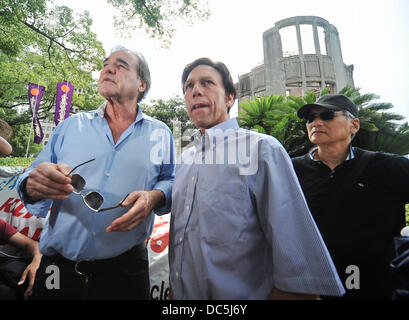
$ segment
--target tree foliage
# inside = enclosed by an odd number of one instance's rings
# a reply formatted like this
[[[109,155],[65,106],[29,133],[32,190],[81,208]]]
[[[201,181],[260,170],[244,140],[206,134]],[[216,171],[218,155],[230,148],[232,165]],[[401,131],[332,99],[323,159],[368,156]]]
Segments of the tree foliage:
[[[10,157],[6,158],[0,158],[0,166],[15,167],[27,167],[31,165],[31,164],[35,159],[36,158],[14,157]]]
[[[153,100],[148,104],[143,104],[142,107],[143,112],[165,123],[169,127],[172,132],[174,140],[176,156],[178,157],[191,142],[191,135],[198,129],[192,122],[189,117],[186,109],[184,100],[178,96],[167,100],[157,99],[159,100]]]
[[[39,111],[39,118],[43,119],[50,116],[50,110],[55,106],[57,82],[66,80],[72,82],[75,88],[81,89],[82,94],[75,92],[73,98],[73,104],[83,109],[92,109],[100,102],[95,81],[92,77],[92,71],[98,70],[102,65],[102,60],[105,56],[102,44],[98,41],[96,36],[90,29],[92,22],[87,12],[74,16],[70,8],[63,6],[52,6],[50,0],[28,0],[24,1],[6,0],[0,0],[0,71],[0,117],[5,120],[13,127],[14,136],[10,142],[13,147],[13,156],[25,156],[32,117],[28,99],[28,83],[32,82],[46,87]],[[40,151],[41,147],[31,142],[28,154],[36,154]]]
[[[409,127],[407,122],[399,123],[399,121],[404,120],[404,116],[388,111],[394,108],[391,103],[378,103],[373,101],[379,99],[378,95],[370,93],[364,94],[360,94],[360,88],[345,87],[339,92],[348,96],[358,107],[360,123],[361,127],[353,141],[353,145],[359,147],[374,151],[381,151],[403,155],[409,154]]]
[[[39,111],[39,119],[51,116],[50,111],[55,105],[57,82],[66,80],[71,82],[78,91],[74,92],[73,104],[83,110],[95,109],[103,100],[98,93],[96,81],[92,78],[92,72],[100,70],[105,53],[101,43],[91,29],[92,21],[87,10],[76,15],[68,6],[53,6],[53,0],[0,0],[0,112],[0,116],[13,127],[16,137],[11,143],[16,151],[21,149],[22,134],[18,131],[26,132],[32,119],[28,101],[28,81],[47,87]],[[117,27],[124,31],[130,32],[135,24],[144,28],[153,37],[169,43],[174,31],[174,20],[181,18],[191,22],[200,19],[206,19],[209,15],[206,2],[197,0],[107,0],[118,12],[116,17]]]
[[[13,148],[12,157],[21,157],[25,156],[27,149],[28,140],[30,129],[30,124],[18,124],[13,126],[13,130],[14,132],[13,136],[10,141],[9,141]],[[0,119],[9,119],[9,121],[19,117],[17,111],[13,109],[0,109]],[[42,146],[34,143],[34,134],[31,134],[31,138],[28,153],[28,155],[34,155],[38,154],[41,150]]]
[[[290,96],[286,98],[281,95],[272,95],[264,97],[260,97],[240,103],[238,120],[241,126],[250,129],[276,137],[283,145],[291,157],[299,156],[308,152],[313,146],[309,140],[304,120],[298,119],[297,112],[304,104],[316,102],[316,97],[313,92],[309,92],[303,97]],[[404,155],[409,154],[409,126],[407,122],[400,124],[396,121],[404,120],[403,116],[387,111],[393,108],[392,103],[383,103],[373,102],[380,97],[371,93],[361,94],[359,88],[344,87],[340,92],[351,98],[358,108],[361,127],[353,141],[354,146],[373,151],[381,151]],[[320,95],[328,94],[328,90],[324,89]]]
[[[176,20],[182,19],[189,23],[199,20],[206,20],[210,14],[208,7],[207,1],[199,0],[111,0],[107,1],[120,12],[114,16],[115,24],[116,29],[128,31],[135,28],[144,28],[147,33],[153,38],[161,40],[164,47],[168,46],[175,32],[175,28],[174,24]]]
[[[28,81],[47,87],[40,108],[40,119],[48,116],[50,110],[55,104],[57,82],[65,80],[71,81],[76,88],[80,88],[88,98],[80,97],[79,93],[74,94],[73,103],[83,109],[91,108],[97,98],[96,84],[92,77],[92,71],[100,69],[105,53],[102,46],[90,29],[92,22],[87,12],[74,17],[71,9],[64,6],[50,6],[51,1],[45,0],[15,1],[11,0],[0,0],[0,70],[0,108],[7,109],[15,109],[19,111],[20,117],[14,117],[6,120],[13,126],[31,122],[28,100]]]
[[[291,156],[296,156],[303,153],[313,145],[309,142],[304,122],[298,118],[297,113],[298,109],[306,103],[314,102],[316,98],[313,93],[309,93],[304,97],[299,97],[291,96],[287,98],[282,95],[269,95],[265,97],[257,97],[253,100],[248,100],[244,102],[240,103],[238,121],[242,127],[258,131],[258,132],[274,136],[282,143]]]
[[[189,129],[197,128],[191,121],[186,110],[184,100],[178,96],[166,100],[160,99],[156,100],[152,100],[149,104],[142,104],[142,108],[143,112],[165,123],[173,133],[176,129],[180,129],[182,133]],[[179,122],[180,128],[174,128],[175,121]]]

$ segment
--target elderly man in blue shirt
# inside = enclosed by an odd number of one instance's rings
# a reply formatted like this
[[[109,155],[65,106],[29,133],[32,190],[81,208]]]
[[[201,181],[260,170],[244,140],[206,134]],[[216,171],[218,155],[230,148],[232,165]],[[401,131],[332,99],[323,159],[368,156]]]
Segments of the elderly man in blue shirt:
[[[148,262],[145,241],[152,231],[154,217],[153,213],[162,214],[169,211],[174,172],[174,158],[173,138],[169,128],[163,123],[143,114],[138,104],[148,91],[151,83],[148,65],[140,53],[116,46],[105,60],[99,79],[99,92],[107,101],[96,110],[79,113],[68,118],[56,128],[52,138],[27,171],[19,177],[18,188],[20,196],[26,207],[31,213],[44,217],[51,207],[50,217],[41,235],[40,250],[44,254],[38,274],[40,278],[33,289],[33,299],[149,299],[149,283]],[[58,266],[58,279],[54,273],[51,265]]]
[[[181,160],[177,165],[172,197],[169,262],[170,266],[170,281],[174,299],[313,299],[320,295],[340,296],[345,292],[326,247],[309,211],[290,160],[284,148],[275,138],[239,128],[236,119],[229,119],[228,113],[237,95],[229,71],[223,63],[216,63],[207,58],[200,58],[185,67],[182,77],[182,83],[188,115],[200,129],[193,137],[193,146],[182,154]]]

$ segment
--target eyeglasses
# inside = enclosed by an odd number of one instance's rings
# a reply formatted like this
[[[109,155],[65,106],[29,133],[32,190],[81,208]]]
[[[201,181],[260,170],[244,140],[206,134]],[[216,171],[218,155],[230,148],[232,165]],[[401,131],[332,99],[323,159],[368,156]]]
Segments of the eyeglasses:
[[[113,209],[120,207],[127,197],[128,197],[129,193],[115,206],[101,209],[102,203],[103,205],[104,200],[103,196],[98,192],[94,191],[89,192],[84,196],[81,192],[84,190],[86,183],[85,179],[79,174],[74,174],[71,178],[71,184],[74,188],[73,192],[82,196],[84,203],[92,210],[96,212],[101,212]],[[68,177],[73,171],[79,167],[95,160],[96,159],[91,159],[80,164],[73,168],[66,176]]]
[[[334,119],[336,115],[336,111],[337,112],[339,111],[330,110],[326,110],[317,114],[313,113],[308,114],[305,118],[308,124],[312,123],[315,119],[317,117],[324,121],[330,121]]]

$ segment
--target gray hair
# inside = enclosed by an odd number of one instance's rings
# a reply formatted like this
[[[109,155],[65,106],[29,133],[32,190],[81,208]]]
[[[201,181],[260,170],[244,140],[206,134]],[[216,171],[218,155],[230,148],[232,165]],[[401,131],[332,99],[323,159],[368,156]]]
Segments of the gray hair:
[[[344,114],[344,116],[345,116],[349,119],[351,119],[358,118],[353,115],[353,114],[346,110],[342,110]]]
[[[343,113],[346,118],[351,120],[352,119],[358,118],[357,117],[353,115],[353,114],[346,110],[343,110]],[[356,134],[357,133],[355,133],[351,135],[351,141],[355,138]]]
[[[151,77],[149,67],[147,62],[143,55],[139,52],[134,50],[129,49],[121,45],[117,45],[111,49],[111,54],[114,52],[118,51],[122,51],[127,52],[135,56],[138,60],[138,65],[137,72],[138,78],[146,84],[146,89],[138,98],[138,102],[140,101],[145,97],[149,90],[151,85]]]

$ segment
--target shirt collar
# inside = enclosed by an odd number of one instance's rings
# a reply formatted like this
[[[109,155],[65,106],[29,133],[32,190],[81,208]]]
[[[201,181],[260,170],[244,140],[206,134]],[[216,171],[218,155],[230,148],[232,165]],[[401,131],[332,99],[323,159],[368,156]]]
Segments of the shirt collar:
[[[213,137],[217,137],[224,136],[226,131],[236,130],[240,128],[236,119],[237,118],[232,118],[213,127],[205,130],[205,133],[202,135],[201,131],[199,130],[194,133],[191,138],[191,140],[196,147],[202,145],[202,141],[203,137],[208,142],[212,141]]]
[[[103,104],[98,107],[99,108],[95,110],[95,116],[104,117],[105,112],[107,104],[106,100]]]
[[[349,147],[350,150],[345,160],[343,161],[348,161],[354,159],[355,157],[355,147],[351,147],[353,146],[351,144]],[[316,162],[318,162],[321,160],[315,160],[314,157],[315,152],[318,150],[318,147],[316,147],[309,153],[310,159]]]
[[[98,116],[102,118],[104,117],[107,105],[107,101],[106,100],[103,104],[98,107],[99,108],[95,110],[95,116]],[[144,115],[141,110],[140,106],[138,104],[138,112],[135,120],[134,123],[135,124],[141,120],[144,116]]]

